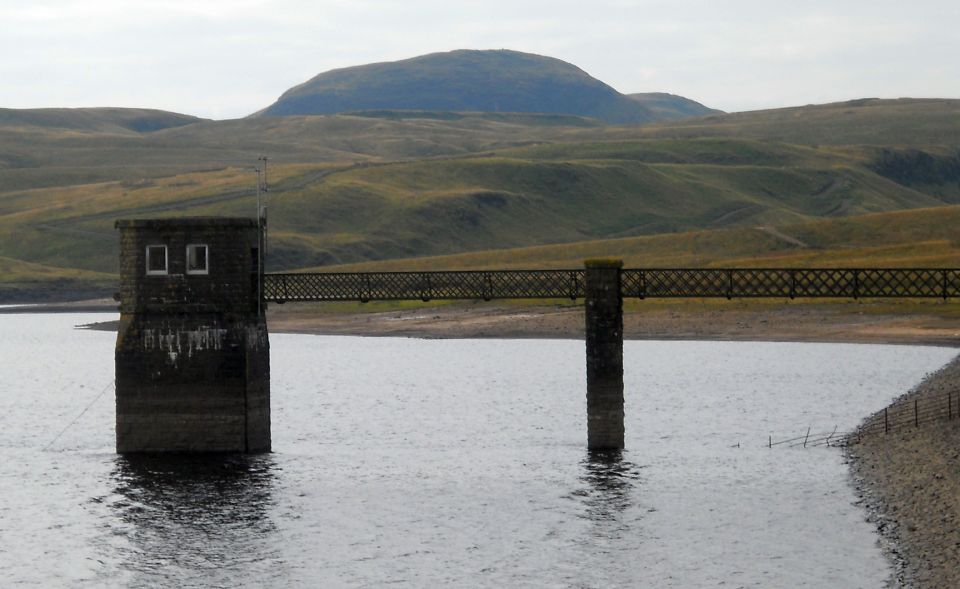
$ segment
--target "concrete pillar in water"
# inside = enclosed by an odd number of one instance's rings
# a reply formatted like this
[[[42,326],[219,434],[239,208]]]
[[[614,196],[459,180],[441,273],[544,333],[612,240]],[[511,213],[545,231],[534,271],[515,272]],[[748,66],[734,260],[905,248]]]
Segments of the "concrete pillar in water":
[[[595,450],[622,449],[624,445],[623,345],[622,296],[620,288],[621,260],[604,260],[586,260],[585,294],[587,390],[588,449]]]
[[[116,452],[268,452],[271,448],[268,332],[258,290],[260,237],[255,219],[196,217],[152,220],[122,220],[115,223],[120,232],[120,317],[115,356],[116,384]]]

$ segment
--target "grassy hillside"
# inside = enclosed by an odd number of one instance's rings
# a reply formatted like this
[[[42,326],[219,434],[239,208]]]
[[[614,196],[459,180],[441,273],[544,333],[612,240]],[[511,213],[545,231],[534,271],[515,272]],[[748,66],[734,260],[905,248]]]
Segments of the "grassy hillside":
[[[682,231],[691,229],[795,222],[817,217],[860,214],[943,204],[940,200],[889,181],[851,163],[847,167],[802,151],[779,146],[767,153],[760,144],[729,142],[722,146],[707,144],[708,157],[699,159],[692,155],[687,163],[648,163],[642,158],[650,151],[665,153],[672,146],[586,146],[587,159],[545,158],[550,148],[526,150],[490,157],[403,163],[348,170],[327,176],[301,189],[274,195],[272,213],[274,263],[286,267],[497,248]],[[771,165],[744,165],[737,154],[760,150]],[[712,163],[719,150],[727,164]]]
[[[149,109],[104,107],[98,108],[0,109],[0,128],[15,129],[54,129],[119,134],[130,134],[147,132],[186,125],[201,121],[198,117],[171,112]]]
[[[960,206],[955,205],[908,211],[883,213],[778,226],[747,227],[608,240],[589,241],[570,244],[474,252],[456,255],[395,260],[310,269],[326,271],[524,268],[579,268],[585,259],[603,257],[623,258],[627,267],[944,267],[960,267]]]
[[[384,260],[336,266],[325,265],[314,270],[392,270],[510,268],[578,268],[586,258],[618,256],[634,267],[751,266],[911,266],[956,267],[960,252],[960,206],[955,205],[777,225],[750,226],[507,249],[474,251],[453,255]],[[198,214],[223,206],[251,209],[253,201],[242,172],[227,170],[217,174],[219,188],[214,188],[212,179],[190,186],[190,176],[124,191],[121,187],[102,186],[96,197],[76,198],[75,194],[47,202],[42,216],[13,215],[30,229],[10,232],[5,224],[0,236],[4,250],[13,249],[23,253],[38,252],[67,266],[89,265],[103,269],[96,272],[25,262],[17,259],[0,258],[4,279],[0,284],[0,299],[36,299],[38,294],[62,298],[68,291],[77,296],[112,293],[116,259],[116,236],[111,224],[114,216],[136,216],[150,206],[150,216],[160,216],[183,204],[181,199],[168,197],[171,186],[183,190]],[[299,249],[327,251],[333,243],[356,244],[355,236],[348,233],[327,234],[287,229],[271,215],[271,252],[295,244]],[[330,174],[332,170],[304,166],[278,170],[277,187],[295,188],[318,174]],[[278,271],[281,262],[274,255],[269,269]],[[108,213],[97,212],[108,205],[117,209]]]
[[[115,274],[86,271],[69,268],[46,266],[0,256],[0,274],[3,278],[0,282],[0,302],[9,301],[32,301],[80,299],[106,296],[116,290],[117,278]]]
[[[730,114],[649,126],[605,127],[588,119],[550,115],[514,115],[499,113],[373,112],[344,116],[271,117],[230,121],[203,121],[152,132],[130,130],[129,120],[95,124],[87,119],[102,109],[6,111],[7,119],[0,115],[0,193],[35,188],[121,180],[133,181],[188,172],[250,165],[263,153],[282,163],[382,161],[463,155],[529,144],[571,144],[570,150],[577,150],[576,144],[674,138],[730,137],[808,145],[876,145],[873,157],[880,163],[883,149],[913,148],[936,158],[956,157],[960,144],[960,100],[869,101]],[[25,124],[25,114],[44,113],[43,124]],[[69,116],[65,122],[57,122],[53,114]],[[103,109],[109,111],[121,110],[133,116],[132,109]]]
[[[58,127],[0,126],[0,193],[12,191],[119,180],[135,181],[195,171],[220,169],[231,166],[252,166],[258,156],[266,154],[278,162],[297,163],[377,161],[458,155],[536,142],[560,140],[568,131],[600,124],[587,119],[549,115],[466,114],[410,113],[377,116],[374,112],[355,116],[322,116],[206,121],[149,133],[115,132],[103,129],[66,129]]]
[[[7,257],[44,265],[116,273],[117,255],[117,236],[112,224],[118,218],[153,216],[177,216],[184,210],[222,210],[225,203],[236,201],[246,205],[246,209],[238,213],[249,217],[255,214],[254,175],[247,169],[228,168],[220,171],[180,175],[162,179],[127,182],[112,182],[9,193],[0,196],[0,250]],[[276,185],[282,187],[289,177],[301,173],[297,165],[274,171]],[[324,173],[323,167],[310,167],[310,174]]]
[[[733,137],[807,145],[858,145],[919,147],[929,149],[960,147],[960,99],[921,99],[903,98],[894,100],[864,99],[828,104],[714,115],[640,127],[611,128],[584,134],[583,139],[592,138],[615,139]]]
[[[917,137],[933,138],[934,120],[942,129],[958,131],[953,101],[872,101],[860,106],[831,105],[790,110],[800,122],[788,124],[782,111],[713,117],[672,126],[607,128],[590,119],[560,116],[380,111],[341,116],[281,117],[190,124],[151,132],[107,128],[71,129],[41,126],[0,128],[0,256],[24,265],[18,275],[56,275],[66,268],[101,273],[116,272],[116,218],[192,215],[253,215],[253,164],[261,153],[270,155],[270,266],[285,269],[508,249],[506,261],[527,259],[514,249],[565,244],[568,260],[580,258],[586,243],[609,243],[617,239],[669,239],[715,229],[730,229],[733,243],[717,246],[729,261],[784,254],[783,263],[830,262],[834,249],[839,260],[918,259],[923,251],[939,261],[952,254],[951,246],[909,244],[929,241],[925,233],[902,234],[911,222],[925,228],[935,221],[893,216],[884,230],[854,248],[848,242],[826,243],[802,233],[800,227],[824,218],[840,224],[859,215],[930,208],[960,202],[959,146],[947,144],[911,145],[906,126],[917,123]],[[800,139],[811,119],[849,133],[844,144],[805,145]],[[871,133],[891,143],[858,146],[863,129],[850,123],[849,109],[864,109]],[[654,250],[652,259],[710,263],[702,247],[688,257]],[[680,134],[698,126],[717,130],[708,137],[658,137],[671,129]],[[795,143],[773,142],[763,135],[775,131]],[[794,252],[791,239],[809,246]]]
[[[271,239],[270,264],[276,269],[575,242],[712,228],[792,224],[822,217],[837,217],[941,205],[944,201],[873,173],[861,151],[825,150],[740,140],[669,140],[524,147],[476,156],[379,164],[284,165],[271,167],[270,220]],[[246,168],[227,169],[133,182],[112,182],[0,194],[0,251],[9,257],[46,265],[112,272],[116,264],[114,218],[184,215],[252,215],[254,175]]]

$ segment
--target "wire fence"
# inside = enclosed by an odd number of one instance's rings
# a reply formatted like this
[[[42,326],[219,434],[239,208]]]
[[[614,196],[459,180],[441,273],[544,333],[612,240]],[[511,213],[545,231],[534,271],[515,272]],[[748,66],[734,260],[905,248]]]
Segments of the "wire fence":
[[[938,422],[960,419],[960,392],[948,392],[937,395],[930,395],[923,398],[901,399],[873,415],[852,431],[838,432],[835,426],[832,431],[811,432],[809,426],[805,434],[787,439],[774,440],[772,436],[768,437],[768,447],[797,447],[842,446],[861,442],[864,437],[889,434],[906,430],[919,428],[923,425]]]

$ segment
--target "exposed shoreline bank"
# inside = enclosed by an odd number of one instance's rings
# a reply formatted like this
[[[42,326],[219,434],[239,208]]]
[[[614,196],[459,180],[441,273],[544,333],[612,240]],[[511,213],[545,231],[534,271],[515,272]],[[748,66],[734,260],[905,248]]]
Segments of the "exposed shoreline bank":
[[[892,587],[960,587],[960,494],[960,418],[955,418],[899,429],[888,434],[882,432],[863,437],[859,442],[853,439],[847,449],[855,489],[882,538],[883,548],[895,566],[894,578],[887,584]],[[901,398],[896,403],[932,403],[950,394],[960,394],[960,355]]]
[[[918,313],[904,314],[869,304],[758,304],[751,302],[723,301],[684,305],[650,304],[626,309],[624,315],[624,338],[631,340],[773,341],[926,345],[960,347],[960,319]],[[271,306],[268,317],[271,332],[330,335],[384,336],[429,338],[582,339],[584,335],[583,305],[557,305],[517,306],[490,304],[457,304],[441,306],[365,312],[323,312],[321,307]]]
[[[885,301],[806,304],[786,301],[760,305],[754,301],[652,302],[624,305],[624,338],[631,340],[767,341],[925,345],[960,347],[960,313],[943,311],[953,306],[898,306]],[[272,305],[268,307],[267,318],[271,333],[290,333],[443,339],[497,338],[504,339],[583,339],[584,321],[582,304],[517,304],[460,302],[452,304],[386,306],[333,303]],[[60,313],[117,312],[117,302],[108,299],[66,303],[0,306],[0,313]],[[90,329],[114,330],[116,321],[91,323]]]

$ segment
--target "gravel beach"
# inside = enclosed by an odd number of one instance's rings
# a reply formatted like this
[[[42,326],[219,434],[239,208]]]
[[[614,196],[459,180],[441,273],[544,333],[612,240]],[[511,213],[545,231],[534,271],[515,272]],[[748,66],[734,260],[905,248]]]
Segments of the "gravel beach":
[[[887,587],[934,588],[960,588],[960,420],[957,416],[958,408],[954,404],[952,420],[948,417],[914,426],[908,422],[905,426],[885,434],[882,430],[859,438],[851,437],[847,450],[856,489],[878,530],[886,553],[894,563],[895,573]],[[955,400],[960,394],[960,356],[893,404],[890,408],[940,403],[951,394]],[[883,420],[882,412],[868,419]]]
[[[791,304],[762,305],[747,301],[725,301],[721,304],[652,305],[624,313],[624,339],[680,340],[828,342],[960,346],[960,318],[921,313],[903,313],[894,308],[878,312],[876,308],[881,303]],[[431,338],[537,338],[580,339],[584,338],[584,318],[582,305],[511,306],[494,303],[465,304],[370,312],[324,312],[324,305],[271,305],[267,314],[271,332]]]

